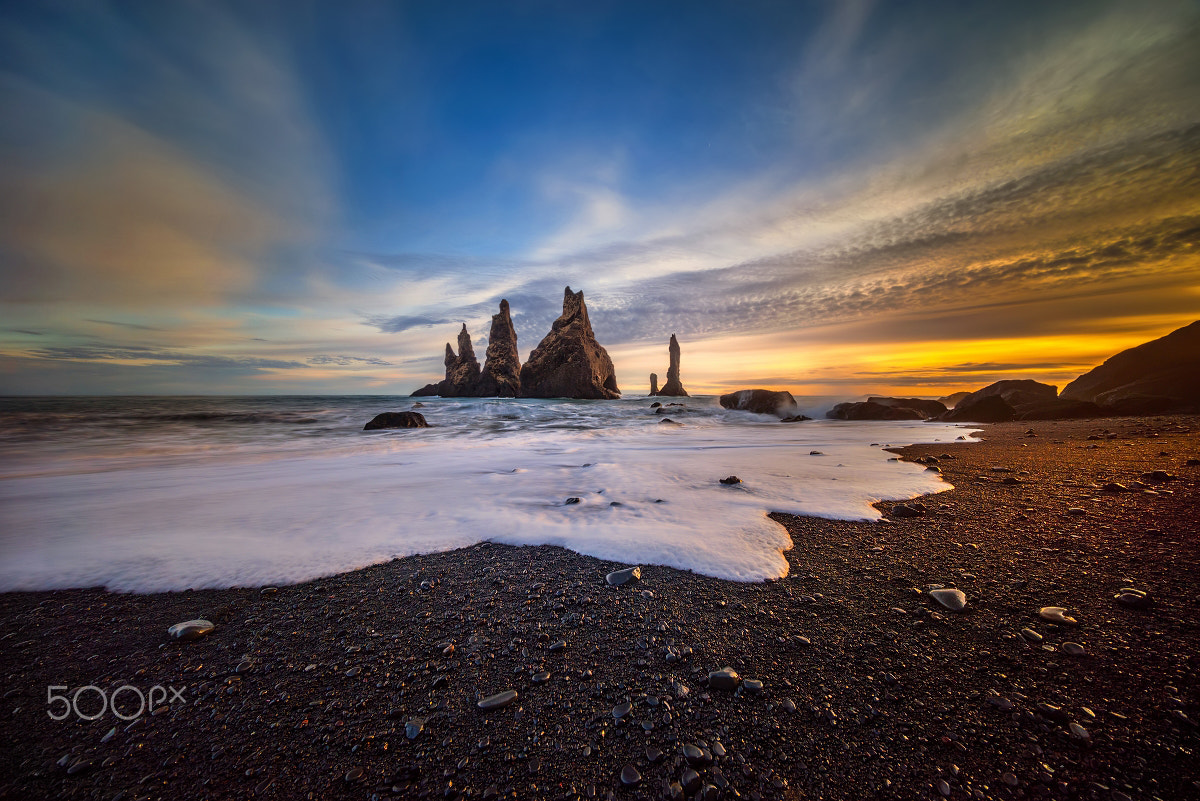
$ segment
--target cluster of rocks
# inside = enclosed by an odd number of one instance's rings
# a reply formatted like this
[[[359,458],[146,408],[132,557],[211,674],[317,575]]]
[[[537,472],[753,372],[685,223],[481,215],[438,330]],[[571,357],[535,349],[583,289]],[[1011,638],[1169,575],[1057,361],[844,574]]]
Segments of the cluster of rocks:
[[[499,314],[493,315],[484,365],[480,367],[465,323],[459,333],[457,353],[449,342],[446,346],[444,379],[413,392],[412,396],[469,397],[498,397],[612,399],[621,397],[611,359],[596,339],[590,323],[582,291],[574,292],[567,286],[564,295],[563,312],[523,366],[520,361],[516,334],[507,300],[501,300]]]
[[[937,400],[913,398],[870,397],[867,401],[839,403],[826,413],[829,418],[847,420],[934,420],[950,422],[993,423],[1010,421],[1084,419],[1112,416],[1160,414],[1200,409],[1200,320],[1168,335],[1120,353],[1069,383],[1060,394],[1055,386],[1031,380],[1001,380],[973,392],[960,392]]]

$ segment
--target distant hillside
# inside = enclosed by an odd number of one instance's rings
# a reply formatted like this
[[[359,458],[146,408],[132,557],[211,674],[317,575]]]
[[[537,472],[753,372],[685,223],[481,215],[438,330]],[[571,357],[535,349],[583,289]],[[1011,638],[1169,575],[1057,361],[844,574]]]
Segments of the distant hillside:
[[[1160,338],[1118,353],[1097,367],[1068,384],[1061,393],[1061,398],[1094,402],[1106,407],[1120,407],[1126,405],[1142,405],[1151,400],[1162,408],[1200,406],[1200,320]]]

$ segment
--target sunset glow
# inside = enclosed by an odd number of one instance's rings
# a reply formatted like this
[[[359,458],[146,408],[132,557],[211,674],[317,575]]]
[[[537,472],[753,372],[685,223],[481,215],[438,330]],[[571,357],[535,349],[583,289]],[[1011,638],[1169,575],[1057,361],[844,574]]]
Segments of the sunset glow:
[[[1200,66],[1197,5],[1165,1],[964,7],[862,3],[597,6],[481,4],[447,15],[417,4],[372,5],[370,14],[337,15],[331,5],[300,16],[270,4],[102,5],[11,4],[2,13],[0,148],[0,394],[406,393],[441,376],[442,347],[465,321],[480,349],[499,299],[509,298],[523,358],[549,328],[565,285],[584,289],[597,337],[611,352],[622,391],[644,393],[650,372],[664,373],[670,333],[683,344],[684,384],[695,394],[753,385],[818,395],[941,394],[1023,376],[1062,385],[1115,352],[1200,319]]]

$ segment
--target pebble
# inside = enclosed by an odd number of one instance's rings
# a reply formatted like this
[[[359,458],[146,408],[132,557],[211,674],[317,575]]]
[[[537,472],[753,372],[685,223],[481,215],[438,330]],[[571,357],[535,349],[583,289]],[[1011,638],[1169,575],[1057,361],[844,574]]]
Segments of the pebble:
[[[1053,606],[1048,606],[1040,609],[1038,614],[1043,619],[1052,622],[1072,625],[1076,625],[1078,621],[1074,618],[1067,615],[1067,609],[1063,607]]]
[[[623,785],[630,786],[635,785],[641,782],[642,776],[635,766],[631,764],[626,764],[621,771],[620,778]]]
[[[1081,740],[1090,740],[1090,734],[1086,728],[1075,722],[1070,722],[1069,727],[1070,731],[1073,736]]]
[[[1072,642],[1065,642],[1062,646],[1062,650],[1069,655],[1079,657],[1086,656],[1087,652],[1084,646],[1078,643]]]
[[[763,684],[761,680],[755,679],[745,679],[742,683],[742,689],[747,693],[753,695],[759,695],[763,693]]]
[[[344,778],[346,782],[354,782],[361,778],[363,774],[363,769],[360,767],[353,767],[346,773]]]
[[[216,627],[213,623],[207,620],[201,619],[196,619],[179,623],[171,626],[168,630],[168,634],[173,638],[180,641],[193,641],[211,632]]]
[[[964,592],[957,589],[944,588],[929,590],[929,595],[944,607],[952,611],[961,611],[967,606],[967,598]]]
[[[641,571],[640,566],[633,567],[611,572],[606,575],[606,581],[609,586],[620,586],[628,583],[640,581],[641,577]]]
[[[1023,628],[1020,633],[1023,638],[1029,642],[1037,644],[1043,642],[1044,638],[1041,634],[1030,628]]]
[[[713,689],[732,691],[736,690],[741,682],[741,678],[735,670],[728,666],[726,667],[709,673],[709,687]]]
[[[516,700],[518,696],[517,690],[506,690],[487,697],[481,700],[477,704],[478,708],[485,711],[489,711],[502,708],[508,706]]]
[[[1078,507],[1072,507],[1067,509],[1067,514],[1074,516],[1083,516],[1087,514],[1087,512],[1085,509]]]
[[[424,718],[412,718],[406,723],[405,730],[407,738],[411,740],[416,738],[423,730],[426,722]]]
[[[1134,608],[1145,608],[1151,605],[1151,601],[1146,592],[1136,589],[1127,587],[1120,590],[1118,594],[1114,596],[1114,600],[1118,603],[1124,606]]]
[[[550,672],[546,671],[542,671],[533,674],[531,678],[532,682],[536,684],[539,684],[547,682],[551,676]]]
[[[611,713],[614,719],[618,721],[629,715],[632,710],[632,704],[630,701],[626,701],[613,708]]]
[[[1019,781],[1015,774],[1011,772],[1003,772],[1000,779],[1007,785],[1011,787],[1016,787],[1019,783]]]

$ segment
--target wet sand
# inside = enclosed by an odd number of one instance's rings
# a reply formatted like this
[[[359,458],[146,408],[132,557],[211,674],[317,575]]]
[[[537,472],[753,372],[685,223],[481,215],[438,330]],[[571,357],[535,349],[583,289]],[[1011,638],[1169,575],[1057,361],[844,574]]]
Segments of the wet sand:
[[[849,523],[775,515],[794,540],[788,578],[764,584],[738,584],[646,565],[640,582],[609,588],[603,576],[622,566],[551,547],[517,548],[486,543],[454,552],[412,557],[296,586],[134,596],[88,590],[0,594],[0,669],[4,679],[0,797],[21,798],[669,798],[687,788],[711,798],[1200,798],[1200,465],[1200,421],[1195,416],[986,425],[981,444],[939,443],[901,449],[902,459],[932,458],[955,490],[920,499],[925,513],[901,518],[892,503],[880,504],[891,523]],[[173,687],[180,695],[127,723],[108,710],[95,720],[50,720],[65,704],[46,702],[51,684],[70,697],[77,688]],[[166,627],[199,616],[216,622],[216,630],[193,643],[168,641]],[[709,672],[727,666],[762,685],[762,692],[708,688]],[[946,610],[925,592],[931,584],[960,588],[968,599],[963,612]],[[519,694],[511,705],[485,713],[476,701],[509,688]],[[1078,625],[1053,624],[1037,617],[1041,606],[1065,606]],[[1124,606],[1113,599],[1123,586],[1149,593],[1145,608]],[[99,692],[86,689],[77,704],[88,716],[100,710]],[[123,689],[117,708],[129,718],[138,708],[136,693]],[[1083,657],[1063,651],[1065,641],[1083,645]]]

